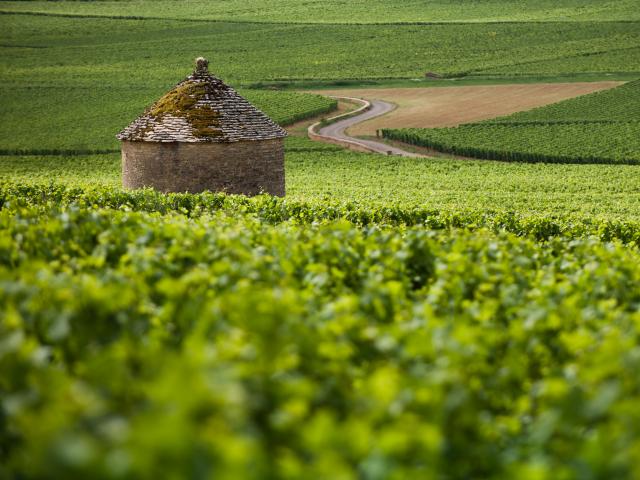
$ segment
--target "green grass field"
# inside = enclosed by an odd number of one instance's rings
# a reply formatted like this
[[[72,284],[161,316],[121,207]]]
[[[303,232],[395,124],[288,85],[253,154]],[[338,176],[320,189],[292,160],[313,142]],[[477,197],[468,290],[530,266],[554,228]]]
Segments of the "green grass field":
[[[122,190],[116,133],[191,71],[195,56],[208,56],[211,69],[281,124],[328,112],[336,103],[316,95],[256,89],[259,85],[293,86],[375,81],[377,86],[416,83],[429,70],[457,77],[461,83],[622,78],[640,78],[640,13],[632,0],[349,1],[60,1],[0,1],[0,478],[39,479],[219,478],[224,479],[467,479],[580,480],[640,478],[640,380],[640,169],[638,153],[638,83],[454,130],[478,132],[474,147],[514,151],[527,140],[539,163],[443,158],[424,159],[353,153],[297,135],[286,139],[286,198]],[[584,158],[587,151],[610,164],[551,163],[552,157]]]

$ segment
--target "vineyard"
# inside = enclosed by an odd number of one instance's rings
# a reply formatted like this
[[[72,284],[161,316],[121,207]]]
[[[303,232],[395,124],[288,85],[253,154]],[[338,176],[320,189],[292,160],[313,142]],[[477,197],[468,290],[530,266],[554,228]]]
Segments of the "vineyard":
[[[383,130],[383,134],[386,138],[463,156],[519,162],[600,163],[640,164],[640,80],[607,91],[599,92],[528,111],[473,124],[467,124],[451,128]]]
[[[560,54],[553,58],[545,58],[538,60],[525,59],[521,62],[512,62],[497,66],[492,66],[471,72],[477,75],[502,76],[508,76],[513,75],[526,77],[531,75],[538,76],[552,76],[566,68],[574,71],[606,73],[607,65],[615,66],[623,71],[627,71],[626,62],[628,66],[637,64],[640,59],[640,48],[632,42],[626,44],[615,49],[604,49],[598,52],[594,51],[586,55],[567,55]],[[636,75],[630,78],[637,78]]]
[[[461,210],[397,204],[376,205],[368,202],[354,202],[304,201],[262,196],[250,198],[219,193],[187,194],[161,194],[152,190],[124,191],[118,188],[86,186],[5,183],[0,185],[0,206],[50,207],[54,205],[66,208],[88,210],[98,206],[112,210],[135,211],[159,215],[181,214],[193,219],[215,213],[231,216],[247,216],[268,224],[290,223],[300,225],[339,221],[344,220],[357,227],[390,227],[419,226],[433,231],[454,229],[504,231],[520,236],[543,240],[558,236],[568,238],[593,237],[605,241],[619,241],[625,244],[640,246],[640,217],[617,215],[613,212],[597,216],[565,212],[554,215],[532,212],[514,212],[499,207],[492,210],[478,207]]]
[[[422,25],[283,25],[165,20],[138,20],[12,15],[0,15],[0,154],[31,153],[102,153],[119,149],[114,134],[169,88],[187,75],[193,54],[186,55],[181,45],[188,43],[191,50],[212,59],[212,71],[236,87],[273,81],[298,79],[336,82],[346,79],[422,78],[426,70],[459,76],[507,65],[513,74],[531,62],[553,62],[562,57],[562,64],[549,71],[550,75],[607,71],[632,73],[640,71],[640,56],[627,48],[635,45],[640,53],[640,31],[633,22],[589,22]],[[241,89],[242,93],[282,124],[331,108],[329,101],[287,93]],[[12,7],[83,8],[105,8],[113,2],[64,2],[10,2]],[[598,56],[597,65],[585,64]],[[283,61],[283,52],[295,61]],[[130,2],[117,2],[120,9]]]
[[[344,478],[471,477],[580,478],[585,471],[607,478],[637,477],[638,375],[639,364],[637,306],[640,298],[637,250],[580,235],[571,240],[551,229],[540,236],[545,242],[476,224],[472,231],[453,229],[435,233],[424,226],[397,229],[375,221],[360,229],[346,220],[327,221],[322,210],[291,207],[292,218],[284,222],[281,202],[268,197],[251,200],[214,195],[188,196],[49,189],[3,190],[0,215],[1,349],[3,412],[0,473],[7,477],[18,471],[30,478],[143,477],[197,475],[197,471],[216,471],[221,478],[289,478],[333,476]],[[607,454],[614,438],[616,455]]]
[[[613,163],[640,164],[640,121],[614,125],[598,124],[521,125],[468,125],[444,129],[415,129],[383,130],[384,137],[441,151],[469,157],[521,162],[596,163]]]
[[[120,146],[114,135],[158,98],[140,88],[125,90],[111,88],[75,89],[69,91],[56,87],[48,89],[34,88],[22,89],[24,96],[14,95],[15,91],[6,95],[6,102],[1,107],[4,120],[0,125],[0,154],[35,154],[62,153],[69,154],[118,152]],[[288,125],[300,120],[332,111],[336,108],[336,101],[323,96],[305,93],[281,92],[242,89],[239,93],[282,125]],[[41,106],[25,113],[24,106],[27,95],[30,103]],[[174,80],[181,80],[179,76]]]
[[[324,96],[305,93],[283,92],[275,92],[252,90],[240,90],[240,94],[266,113],[275,121],[281,125],[286,126],[301,120],[333,111],[337,108],[337,101]]]
[[[198,0],[0,1],[0,479],[282,479],[391,480],[410,479],[583,480],[640,478],[640,66],[640,18],[636,0],[481,0],[407,0],[304,0]],[[285,141],[286,197],[238,196],[219,192],[162,194],[151,189],[122,190],[120,147],[114,135],[191,71],[189,65],[198,54],[210,59],[209,69],[292,133]],[[502,118],[445,129],[384,131],[385,137],[481,159],[451,157],[415,158],[357,153],[308,139],[299,120],[333,115],[337,102],[321,95],[293,92],[294,87],[314,88],[401,83],[403,87],[488,83],[542,82],[633,80],[619,87]],[[425,80],[427,71],[451,77]]]
[[[564,59],[562,67],[553,72],[640,72],[640,59],[627,49],[623,59],[616,54],[621,46],[640,45],[640,31],[633,22],[607,22],[599,26],[592,22],[523,24],[417,25],[268,25],[149,20],[145,21],[85,18],[80,21],[73,18],[0,14],[0,153],[103,152],[118,149],[114,134],[163,93],[189,73],[186,67],[192,60],[179,46],[187,41],[195,53],[211,54],[213,72],[236,87],[281,79],[314,79],[421,78],[426,70],[459,75],[508,64],[515,72],[522,61],[552,61],[560,56]],[[309,112],[320,112],[330,107],[327,101],[269,91],[241,89],[242,93],[282,124],[287,124]],[[597,52],[608,52],[595,68],[581,65]],[[296,62],[281,61],[282,48],[277,45],[287,45],[286,54]],[[109,2],[72,2],[76,6],[102,4]],[[46,2],[55,6],[69,2]],[[210,45],[219,45],[212,53]]]
[[[564,123],[630,123],[640,121],[640,79],[622,85],[616,88],[586,95],[527,111],[517,113],[504,117],[488,120],[481,123],[532,123],[541,124]]]
[[[640,178],[634,165],[583,164],[579,165],[532,163],[513,163],[478,160],[433,159],[429,160],[368,155],[351,152],[322,150],[328,145],[294,137],[286,156],[287,200],[342,208],[346,205],[367,210],[372,207],[416,213],[416,219],[424,218],[425,212],[445,212],[453,216],[470,211],[479,214],[489,211],[501,211],[542,215],[552,219],[560,213],[607,220],[640,220]],[[0,178],[15,184],[65,184],[71,187],[92,187],[97,185],[120,187],[120,154],[69,156],[0,156]],[[321,150],[306,148],[317,145]]]
[[[0,11],[23,11],[40,13],[85,16],[89,15],[122,18],[155,18],[205,20],[219,20],[286,23],[402,23],[429,22],[498,22],[529,21],[640,20],[636,3],[632,0],[617,0],[613,2],[604,2],[597,0],[530,0],[515,2],[492,0],[461,4],[454,0],[442,0],[430,1],[428,10],[421,1],[413,0],[403,2],[402,8],[396,8],[387,0],[351,0],[347,3],[339,0],[316,0],[301,2],[294,0],[263,0],[259,3],[248,4],[241,0],[212,1],[208,0],[184,0],[177,2],[170,0],[140,0],[136,1],[118,0],[79,2],[72,0],[51,2],[39,0],[24,2],[0,1]]]
[[[212,71],[235,85],[271,80],[412,79],[422,79],[427,71],[457,76],[503,68],[502,76],[514,76],[535,64],[539,74],[553,75],[640,72],[640,30],[635,22],[578,22],[488,23],[420,25],[260,25],[249,23],[200,22],[168,20],[129,20],[84,18],[80,21],[72,18],[25,15],[0,15],[0,60],[3,88],[24,87],[33,84],[43,87],[118,87],[124,90],[152,86],[163,92],[182,77],[185,62],[193,60],[180,46],[188,43],[191,50],[212,58]],[[71,2],[75,6],[103,4],[108,2]],[[55,6],[66,2],[46,2]],[[283,60],[283,54],[296,61]],[[102,82],[96,82],[96,75],[101,75]],[[34,2],[11,2],[20,5]]]

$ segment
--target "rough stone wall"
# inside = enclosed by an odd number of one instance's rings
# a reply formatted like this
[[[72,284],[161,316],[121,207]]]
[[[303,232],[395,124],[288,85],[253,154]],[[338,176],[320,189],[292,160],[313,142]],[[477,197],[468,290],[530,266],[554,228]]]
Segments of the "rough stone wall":
[[[280,196],[285,195],[284,141],[281,137],[269,140],[221,143],[138,142],[122,141],[122,181],[125,188],[131,189],[150,187],[163,192],[187,192],[196,193],[208,190],[238,194],[255,195],[262,192]]]

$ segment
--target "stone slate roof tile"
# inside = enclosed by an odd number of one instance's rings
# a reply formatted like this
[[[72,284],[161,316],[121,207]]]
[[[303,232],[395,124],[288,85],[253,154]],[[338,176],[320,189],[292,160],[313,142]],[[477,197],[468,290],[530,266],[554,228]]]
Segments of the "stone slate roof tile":
[[[286,131],[218,78],[208,72],[208,60],[199,57],[196,70],[151,106],[139,117],[116,136],[120,140],[154,142],[207,142],[226,143],[247,140],[264,140],[286,137]]]

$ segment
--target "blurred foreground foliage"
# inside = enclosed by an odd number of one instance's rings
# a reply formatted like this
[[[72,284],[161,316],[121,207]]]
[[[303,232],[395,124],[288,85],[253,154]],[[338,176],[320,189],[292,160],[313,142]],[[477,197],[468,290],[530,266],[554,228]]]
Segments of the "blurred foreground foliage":
[[[389,212],[375,217],[347,207],[337,216],[269,197],[250,199],[220,195],[161,195],[150,192],[3,186],[0,199],[0,476],[24,478],[481,478],[637,478],[640,452],[640,273],[636,234],[604,236],[605,226],[583,224],[582,230],[518,230],[492,222],[438,225],[426,215],[421,222],[401,222]]]

